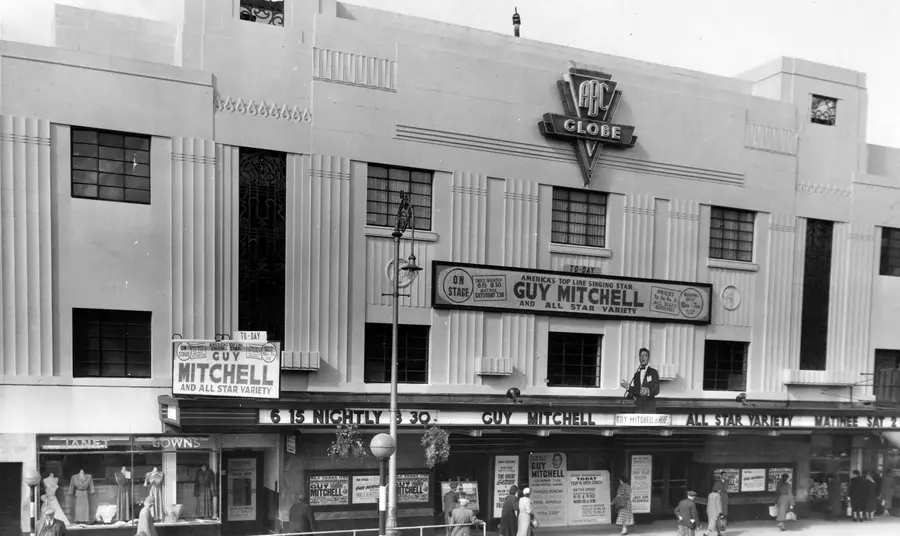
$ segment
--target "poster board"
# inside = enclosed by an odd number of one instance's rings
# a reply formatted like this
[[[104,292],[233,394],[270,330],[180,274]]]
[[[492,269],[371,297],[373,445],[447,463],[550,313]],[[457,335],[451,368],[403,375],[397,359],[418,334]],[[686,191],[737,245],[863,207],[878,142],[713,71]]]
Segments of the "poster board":
[[[631,455],[631,462],[632,513],[650,513],[651,509],[652,463],[652,455]]]
[[[257,492],[256,488],[258,467],[256,458],[232,458],[227,461],[226,471],[228,482],[228,492],[226,501],[227,517],[228,522],[239,521],[255,521],[257,517]]]
[[[740,478],[741,470],[737,468],[722,468],[714,470],[714,474],[724,477],[727,493],[732,494],[740,493],[740,485],[741,481]]]
[[[429,489],[430,475],[427,473],[402,473],[397,475],[397,504],[420,503],[428,502],[429,498]]]
[[[469,500],[468,508],[476,512],[480,512],[480,507],[477,481],[452,481],[458,484],[457,492],[461,498],[463,497]],[[441,497],[443,498],[450,490],[451,481],[443,481],[441,484]]]
[[[350,479],[348,475],[311,475],[309,478],[309,504],[312,506],[344,506],[350,504],[350,490],[349,481]]]
[[[793,468],[787,467],[777,467],[773,468],[768,468],[767,473],[767,492],[776,492],[778,483],[779,483],[782,475],[785,474],[789,475],[788,481],[793,487],[793,475],[794,471]]]
[[[519,473],[519,456],[514,455],[512,456],[495,456],[494,467],[494,482],[493,495],[494,499],[493,518],[500,518],[502,514],[502,508],[511,486],[517,485]]]
[[[767,480],[766,471],[764,468],[751,468],[747,469],[741,469],[740,490],[742,493],[753,492],[765,492]]]
[[[566,499],[568,526],[607,524],[612,523],[610,507],[611,501],[610,479],[609,472],[604,470],[595,470],[591,471],[568,471],[567,501]]]
[[[567,458],[565,453],[559,452],[533,453],[529,455],[529,484],[534,514],[539,521],[542,527],[567,526],[566,516],[567,488],[566,474],[567,470]]]
[[[356,475],[352,477],[352,491],[351,500],[353,504],[377,504],[379,497],[380,479],[379,475]]]

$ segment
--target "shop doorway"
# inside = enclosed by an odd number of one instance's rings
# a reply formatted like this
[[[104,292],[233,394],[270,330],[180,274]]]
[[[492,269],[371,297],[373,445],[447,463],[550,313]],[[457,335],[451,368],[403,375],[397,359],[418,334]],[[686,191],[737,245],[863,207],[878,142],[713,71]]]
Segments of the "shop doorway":
[[[22,481],[22,463],[0,463],[0,496],[5,499],[0,501],[0,534],[20,534],[21,500],[15,500],[21,495]]]
[[[692,453],[688,451],[658,453],[653,456],[651,506],[651,515],[671,517],[673,511],[680,501],[686,497],[693,464]]]
[[[221,509],[223,525],[223,534],[231,536],[265,533],[266,508],[263,486],[263,453],[256,451],[224,451],[223,455],[221,485]]]
[[[491,509],[492,502],[489,495],[490,481],[492,477],[491,468],[492,455],[486,453],[453,453],[446,462],[435,467],[435,503],[440,523],[443,524],[442,513],[442,501],[441,482],[448,481],[477,482],[479,506],[479,512],[475,514],[481,519],[489,519],[493,513]]]

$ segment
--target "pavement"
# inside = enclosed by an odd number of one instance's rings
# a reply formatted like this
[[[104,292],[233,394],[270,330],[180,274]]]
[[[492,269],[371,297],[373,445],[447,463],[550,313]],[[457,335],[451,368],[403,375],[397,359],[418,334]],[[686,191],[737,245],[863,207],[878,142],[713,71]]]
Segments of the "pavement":
[[[861,523],[854,523],[848,517],[834,522],[821,519],[801,520],[786,523],[786,532],[779,531],[775,521],[758,521],[736,522],[729,525],[723,536],[753,536],[780,535],[790,533],[798,533],[808,536],[845,536],[849,533],[859,532],[868,536],[900,536],[900,517],[879,517],[874,520]],[[590,527],[540,528],[534,530],[534,536],[582,536],[615,535],[620,533],[620,527],[610,525],[601,527],[594,526]],[[629,527],[628,535],[639,536],[676,535],[678,531],[674,519],[670,522],[662,521]],[[705,530],[696,530],[696,536],[703,536]]]

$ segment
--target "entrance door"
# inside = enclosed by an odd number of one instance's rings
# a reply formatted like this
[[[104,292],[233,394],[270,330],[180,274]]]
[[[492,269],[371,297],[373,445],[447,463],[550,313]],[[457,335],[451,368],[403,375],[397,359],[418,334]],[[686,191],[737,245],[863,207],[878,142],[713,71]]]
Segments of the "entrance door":
[[[229,535],[260,534],[263,530],[266,514],[265,496],[263,486],[263,453],[254,451],[224,451],[223,456],[221,486],[223,533]]]
[[[653,456],[651,507],[651,514],[671,516],[673,511],[680,501],[686,497],[691,468],[693,464],[691,452],[665,452]]]
[[[0,500],[0,534],[20,534],[21,500],[17,499],[21,496],[22,478],[22,463],[0,463],[0,496],[5,500]]]

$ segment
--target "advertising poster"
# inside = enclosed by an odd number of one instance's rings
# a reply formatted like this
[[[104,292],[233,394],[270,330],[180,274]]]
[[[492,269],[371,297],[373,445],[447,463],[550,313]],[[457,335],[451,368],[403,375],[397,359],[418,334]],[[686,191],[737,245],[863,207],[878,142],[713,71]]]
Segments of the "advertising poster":
[[[227,521],[255,521],[257,517],[256,489],[257,475],[256,458],[237,458],[227,460],[227,482],[228,486],[227,503]]]
[[[583,525],[608,524],[612,522],[610,509],[611,499],[609,472],[596,470],[594,471],[569,471],[568,476],[568,490],[567,511],[568,525],[572,526]]]
[[[704,324],[710,323],[711,285],[703,283],[685,283],[657,280],[620,278],[597,275],[580,275],[563,272],[528,270],[491,266],[434,262],[433,304],[435,308],[459,308],[539,314],[558,314],[605,318],[637,319]]]
[[[173,362],[172,389],[174,394],[236,398],[251,398],[278,399],[280,395],[280,376],[281,372],[280,343],[240,341],[189,340],[175,339],[173,343]]]
[[[719,475],[724,478],[726,486],[726,491],[730,494],[740,492],[740,469],[732,468],[722,468],[714,471],[714,474]]]
[[[377,504],[379,496],[379,475],[364,475],[362,476],[353,476],[353,481],[352,504]]]
[[[783,474],[788,474],[788,483],[793,484],[793,468],[783,467],[781,468],[770,468],[767,470],[768,492],[776,492],[778,483],[779,483]]]
[[[469,500],[468,508],[477,513],[480,509],[477,481],[453,481],[458,484],[457,492],[461,498],[465,498]],[[441,498],[450,491],[450,481],[441,482]]]
[[[500,518],[502,514],[502,508],[510,487],[518,484],[519,460],[519,456],[495,456],[494,485],[494,501],[493,518]]]
[[[766,492],[766,473],[765,469],[741,469],[741,492]]]
[[[566,483],[567,460],[565,453],[557,452],[553,453],[531,453],[529,461],[529,484],[533,506],[534,514],[539,521],[542,527],[566,526]]]
[[[309,504],[312,506],[328,506],[349,505],[349,476],[343,475],[316,475],[309,477]]]
[[[652,455],[632,455],[631,462],[632,513],[649,513],[651,506],[652,463]]]
[[[425,473],[407,473],[397,475],[397,500],[398,504],[405,503],[415,503],[428,502],[429,498],[429,474]]]

